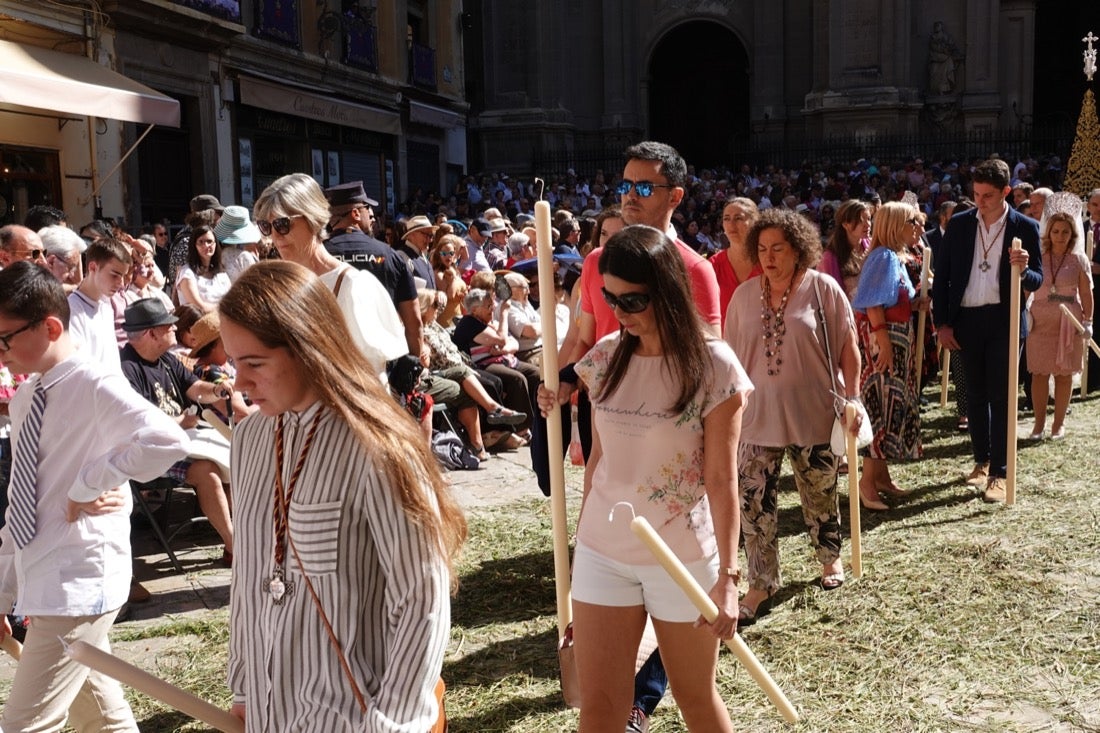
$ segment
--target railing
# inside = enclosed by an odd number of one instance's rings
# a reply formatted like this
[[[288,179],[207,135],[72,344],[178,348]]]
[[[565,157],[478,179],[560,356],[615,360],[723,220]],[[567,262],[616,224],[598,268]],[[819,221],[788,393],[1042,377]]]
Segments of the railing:
[[[346,20],[345,47],[345,54],[344,63],[373,72],[378,72],[377,26],[353,17],[345,16]]]
[[[773,165],[783,168],[797,168],[806,163],[820,170],[833,165],[847,166],[860,157],[892,165],[917,156],[929,161],[939,160],[963,162],[996,154],[1013,163],[1018,156],[1060,156],[1062,169],[1066,164],[1074,138],[1074,127],[1070,124],[1062,123],[1042,126],[1031,126],[940,135],[893,135],[872,137],[853,135],[841,135],[794,140],[784,139],[779,135],[755,135],[746,143],[734,149],[719,165],[735,170],[745,163],[755,166]],[[533,152],[531,159],[531,172],[537,175],[560,173],[572,168],[580,175],[590,176],[599,168],[610,174],[620,171],[623,164],[623,147],[567,151]]]

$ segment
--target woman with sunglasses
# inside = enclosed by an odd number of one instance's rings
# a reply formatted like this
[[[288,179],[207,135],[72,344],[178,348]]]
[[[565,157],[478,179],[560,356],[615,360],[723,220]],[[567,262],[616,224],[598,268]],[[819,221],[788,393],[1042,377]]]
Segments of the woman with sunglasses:
[[[214,310],[220,300],[229,289],[231,282],[221,263],[221,245],[217,242],[212,226],[199,226],[192,230],[188,244],[186,264],[178,270],[175,282],[175,291],[180,305],[192,304],[207,312]]]
[[[835,280],[813,269],[821,255],[821,240],[812,222],[792,210],[772,208],[762,213],[748,234],[747,247],[764,274],[738,288],[731,302],[724,329],[725,339],[742,360],[757,391],[747,409],[737,458],[741,496],[741,525],[747,560],[748,589],[739,606],[739,626],[748,626],[767,611],[770,600],[781,585],[778,536],[778,485],[784,457],[789,456],[812,546],[821,567],[821,589],[829,591],[844,584],[837,488],[838,460],[829,447],[834,415],[833,387],[849,400],[858,400],[859,356],[856,333],[849,301]]]
[[[621,730],[631,710],[635,659],[647,617],[652,618],[666,672],[689,731],[732,731],[729,714],[716,689],[715,676],[719,639],[731,636],[736,628],[738,507],[735,455],[743,409],[752,386],[732,350],[721,340],[708,338],[695,307],[685,266],[676,245],[657,229],[636,224],[612,236],[598,258],[603,281],[602,295],[620,323],[620,331],[599,341],[575,367],[593,401],[594,446],[586,467],[572,582],[575,650],[582,694],[580,732]],[[624,501],[649,521],[718,605],[720,617],[708,624],[630,529],[630,509],[616,507]]]
[[[409,353],[402,323],[385,288],[375,276],[342,263],[326,250],[321,240],[321,235],[331,217],[329,205],[319,185],[311,176],[303,173],[294,173],[279,178],[262,192],[254,204],[255,223],[263,236],[270,237],[281,258],[304,266],[315,274],[333,292],[348,323],[354,342],[366,358],[372,370],[383,383],[387,383],[386,363]]]
[[[462,302],[468,288],[457,267],[458,256],[465,246],[465,242],[453,233],[440,237],[430,256],[431,264],[435,274],[437,287],[446,297],[446,302],[443,308],[435,314],[438,322],[446,328],[452,328],[461,310]]]
[[[246,270],[220,304],[220,331],[227,354],[237,363],[237,381],[260,409],[235,431],[231,465],[239,532],[232,585],[228,677],[234,697],[233,711],[254,731],[328,730],[429,731],[439,711],[433,694],[448,641],[453,562],[466,536],[466,523],[422,437],[348,344],[353,339],[330,288],[306,269],[290,262],[263,262]]]
[[[890,476],[887,460],[909,460],[921,457],[919,397],[919,375],[915,363],[915,332],[911,315],[914,310],[927,307],[927,302],[918,300],[905,265],[912,256],[908,250],[918,242],[923,230],[922,221],[914,207],[900,202],[888,202],[876,212],[870,251],[863,263],[854,301],[862,349],[867,361],[863,366],[861,396],[874,430],[874,441],[865,450],[859,489],[861,502],[865,508],[880,511],[890,508],[881,500],[883,496],[901,498],[909,493],[897,486]]]

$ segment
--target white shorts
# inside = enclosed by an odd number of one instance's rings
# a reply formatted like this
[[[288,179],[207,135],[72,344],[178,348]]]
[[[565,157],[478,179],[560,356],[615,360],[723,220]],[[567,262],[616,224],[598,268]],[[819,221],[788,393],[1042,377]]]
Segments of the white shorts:
[[[612,606],[644,606],[647,613],[656,620],[679,623],[693,623],[701,614],[661,565],[634,565],[621,563],[594,551],[578,542],[574,555],[572,574],[572,599],[595,605]],[[708,592],[718,579],[719,558],[717,554],[685,565],[690,575]]]

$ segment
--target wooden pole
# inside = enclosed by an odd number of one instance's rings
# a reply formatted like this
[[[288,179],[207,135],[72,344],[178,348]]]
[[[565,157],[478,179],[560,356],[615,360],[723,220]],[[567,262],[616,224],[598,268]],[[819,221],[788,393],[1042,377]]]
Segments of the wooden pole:
[[[567,626],[572,622],[571,605],[571,589],[562,438],[560,428],[560,406],[555,399],[554,405],[546,419],[546,437],[548,449],[551,491],[551,514],[559,642],[565,638]],[[550,204],[544,200],[535,203],[535,218],[537,238],[538,278],[540,293],[540,313],[543,345],[542,356],[542,379],[547,389],[556,394],[559,386],[553,270],[552,238],[550,228]]]
[[[205,408],[202,413],[202,417],[227,440],[232,441],[232,428],[220,419],[218,415],[210,408]]]
[[[853,576],[858,579],[862,576],[861,539],[861,521],[859,489],[859,468],[856,436],[851,431],[851,426],[856,417],[858,411],[855,405],[849,403],[845,408],[846,422],[846,449],[848,465],[848,481],[850,512],[850,526],[851,566]]]
[[[1083,325],[1079,322],[1064,303],[1060,305],[1061,311],[1078,333],[1083,336],[1085,332]],[[1085,344],[1100,358],[1100,347],[1091,337]]]
[[[1007,405],[1006,456],[1007,460],[1006,481],[1006,506],[1015,505],[1017,469],[1017,432],[1016,428],[1018,416],[1019,370],[1019,362],[1021,283],[1021,268],[1018,264],[1011,267],[1010,290],[1010,318],[1009,331]],[[1019,250],[1022,245],[1020,238],[1013,238],[1011,242],[1011,250]]]

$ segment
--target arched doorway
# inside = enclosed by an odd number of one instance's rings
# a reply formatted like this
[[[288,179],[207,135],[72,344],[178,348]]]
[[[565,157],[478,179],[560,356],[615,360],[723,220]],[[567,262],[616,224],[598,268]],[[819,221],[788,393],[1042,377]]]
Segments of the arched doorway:
[[[649,137],[675,146],[690,164],[703,167],[732,163],[747,144],[749,132],[749,70],[746,49],[732,31],[716,23],[707,21],[691,21],[672,28],[656,45],[649,62],[648,75]]]

